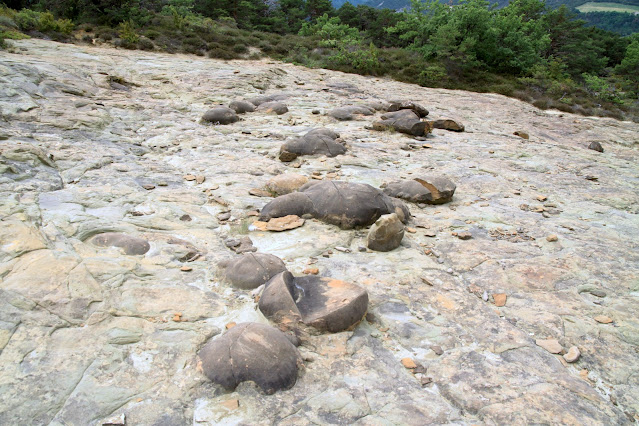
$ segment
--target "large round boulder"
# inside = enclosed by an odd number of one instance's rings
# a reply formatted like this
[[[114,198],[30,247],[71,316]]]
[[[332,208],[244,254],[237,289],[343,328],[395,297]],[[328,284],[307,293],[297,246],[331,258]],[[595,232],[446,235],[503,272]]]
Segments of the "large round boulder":
[[[241,114],[249,112],[254,112],[256,108],[257,107],[253,104],[247,101],[239,100],[235,100],[237,101],[234,101],[229,104],[229,108],[235,111],[237,114]]]
[[[207,111],[203,116],[202,119],[207,122],[224,125],[233,123],[238,121],[239,118],[234,110],[230,108],[224,107],[217,107]]]
[[[366,313],[368,305],[368,295],[365,289],[353,284],[327,277],[310,276],[300,277],[295,277],[288,271],[274,276],[266,285],[258,304],[259,308],[264,315],[277,322],[290,323],[301,322],[320,331],[339,332],[347,329],[358,323]]]
[[[315,129],[310,131],[303,136],[294,138],[289,140],[282,145],[280,149],[280,158],[283,161],[290,161],[301,155],[325,155],[329,157],[345,154],[346,148],[339,140],[339,134],[329,129]]]
[[[271,114],[281,115],[286,113],[289,111],[287,105],[281,102],[274,101],[270,102],[266,102],[262,103],[257,107],[257,111],[265,112]]]
[[[402,222],[406,222],[410,218],[410,213],[402,201],[392,199],[381,191],[367,184],[353,183],[338,181],[322,181],[320,182],[310,182],[303,186],[296,192],[275,198],[262,209],[260,220],[267,221],[274,217],[280,217],[293,214],[299,216],[306,214],[328,223],[336,225],[343,229],[350,229],[360,226],[368,226],[372,224],[381,216],[385,214],[397,213]]]
[[[240,323],[233,327],[223,335],[209,341],[199,352],[203,372],[210,380],[228,390],[234,390],[239,383],[246,381],[253,381],[267,394],[292,387],[297,380],[298,368],[302,362],[298,350],[282,332],[270,326],[258,323]]]
[[[400,181],[391,183],[384,189],[384,193],[392,197],[400,198],[415,203],[442,204],[451,201],[457,186],[448,178],[441,176],[424,176],[413,180]]]
[[[270,280],[273,276],[287,270],[283,261],[276,256],[264,253],[245,253],[240,256],[234,258],[230,260],[220,262],[218,266],[222,272],[223,279],[235,287],[248,290],[256,288]]]

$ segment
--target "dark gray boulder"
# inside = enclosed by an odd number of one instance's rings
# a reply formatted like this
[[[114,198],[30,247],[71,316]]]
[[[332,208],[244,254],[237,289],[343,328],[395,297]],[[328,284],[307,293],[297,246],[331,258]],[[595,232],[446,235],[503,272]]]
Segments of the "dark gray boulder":
[[[374,114],[375,110],[370,107],[362,105],[356,105],[352,106],[347,106],[335,108],[326,114],[338,120],[342,121],[355,120],[359,116],[369,116]]]
[[[267,221],[275,217],[280,217],[292,214],[299,216],[307,214],[325,222],[336,225],[343,229],[349,229],[360,226],[368,226],[372,224],[381,216],[385,214],[396,213],[404,223],[409,219],[410,213],[406,206],[400,200],[394,200],[379,190],[367,184],[353,183],[337,181],[323,181],[319,182],[310,182],[301,187],[299,191],[276,198],[266,205],[261,212],[260,220]]]
[[[239,118],[234,110],[230,108],[224,107],[216,107],[209,110],[203,115],[202,120],[208,122],[215,124],[219,124],[224,125],[233,123],[239,121]]]
[[[271,102],[266,102],[262,103],[257,107],[257,111],[258,111],[280,115],[287,113],[289,111],[287,105],[281,102],[273,101]]]
[[[430,113],[427,109],[421,105],[411,101],[391,101],[387,111],[392,112],[406,109],[414,111],[420,118],[426,117]]]
[[[372,129],[380,131],[391,129],[396,131],[414,136],[422,136],[430,131],[430,128],[427,122],[421,121],[416,113],[409,109],[403,109],[393,112],[389,112],[382,115],[380,120],[372,123]]]
[[[271,254],[259,253],[246,253],[232,259],[220,262],[217,266],[221,269],[223,279],[231,284],[235,287],[248,290],[256,288],[270,280],[274,275],[287,270],[285,265],[281,259]]]
[[[302,277],[295,277],[289,272],[284,272],[272,278],[266,285],[258,304],[259,308],[265,316],[277,322],[283,322],[287,324],[301,322],[320,331],[339,332],[347,329],[358,323],[366,313],[368,305],[368,294],[364,289],[356,285],[327,277],[308,276]]]
[[[315,129],[310,131],[303,136],[294,138],[289,140],[282,145],[280,149],[280,159],[283,161],[291,161],[301,155],[325,155],[329,157],[345,154],[346,148],[343,144],[338,141],[340,135],[329,129]]]
[[[267,394],[292,387],[297,380],[298,368],[302,362],[298,351],[284,333],[270,326],[258,323],[240,323],[233,327],[223,335],[208,342],[200,351],[198,355],[201,361],[204,374],[212,381],[228,390],[234,390],[239,383],[246,381],[253,381]]]
[[[594,141],[589,144],[588,149],[594,150],[603,154],[604,150],[602,146],[599,142],[595,141]]]
[[[278,94],[264,95],[251,98],[246,100],[256,106],[259,106],[264,103],[278,101],[282,101],[288,98],[288,94],[280,93]]]
[[[101,247],[117,247],[122,249],[125,254],[130,255],[143,255],[150,249],[150,245],[148,241],[144,239],[127,235],[122,233],[112,232],[105,233],[99,234],[89,239],[89,242],[94,245]]]
[[[247,101],[239,100],[238,101],[234,101],[229,104],[229,108],[233,110],[238,114],[241,114],[255,111],[256,107],[255,105]]]
[[[450,119],[440,119],[429,122],[433,128],[440,129],[457,132],[463,132],[465,129],[464,125],[457,121]]]
[[[448,178],[440,176],[423,176],[412,180],[401,181],[389,183],[383,191],[386,195],[416,203],[441,204],[451,201],[457,186]]]

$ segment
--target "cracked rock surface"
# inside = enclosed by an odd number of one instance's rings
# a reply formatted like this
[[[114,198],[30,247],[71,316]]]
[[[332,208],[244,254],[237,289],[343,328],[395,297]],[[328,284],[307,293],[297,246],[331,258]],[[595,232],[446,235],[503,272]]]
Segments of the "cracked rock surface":
[[[297,425],[326,424],[630,424],[639,417],[639,173],[637,124],[547,111],[498,95],[423,88],[388,80],[299,67],[271,61],[217,61],[199,57],[61,44],[40,40],[11,41],[17,53],[1,52],[0,66],[0,425],[97,425],[124,414],[127,424],[213,425],[218,424]],[[217,265],[241,245],[279,257],[296,277],[312,265],[318,275],[358,285],[368,293],[368,315],[353,330],[304,336],[298,349],[302,360],[295,385],[268,396],[250,380],[229,391],[207,378],[196,354],[230,324],[251,322],[273,326],[256,308],[253,294],[223,282]],[[386,182],[409,181],[425,173],[448,177],[457,186],[453,200],[445,205],[409,204],[411,216],[400,246],[389,253],[365,250],[367,229],[344,229],[309,218],[298,228],[278,233],[248,229],[270,199],[248,193],[287,171],[320,182],[333,180],[379,187]],[[426,140],[366,129],[382,112],[350,122],[312,113],[355,103],[371,105],[404,98],[429,109],[429,117],[453,117],[466,126],[463,133],[434,128]],[[314,128],[329,128],[348,142],[348,151],[334,157],[306,156],[284,164],[277,157],[283,141],[304,135]],[[260,103],[285,100],[289,112],[279,116],[256,110],[227,125],[202,124],[199,119],[209,110],[239,99]],[[581,356],[571,363],[535,343],[555,339],[564,351],[576,346]],[[587,148],[592,142],[601,143],[604,153]],[[109,244],[93,244],[101,235]]]

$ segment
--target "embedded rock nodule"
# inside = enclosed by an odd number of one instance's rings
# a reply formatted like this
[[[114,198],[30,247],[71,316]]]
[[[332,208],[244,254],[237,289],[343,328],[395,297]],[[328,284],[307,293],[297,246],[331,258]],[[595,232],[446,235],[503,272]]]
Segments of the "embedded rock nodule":
[[[128,255],[144,255],[150,248],[149,242],[141,238],[131,236],[121,233],[113,232],[109,232],[96,235],[88,240],[89,242],[98,247],[117,247],[123,250],[124,253]]]
[[[217,265],[223,270],[222,274],[224,279],[235,287],[248,290],[256,288],[270,280],[273,276],[287,270],[285,265],[281,259],[274,255],[262,253],[246,253],[233,259],[221,262]]]
[[[366,313],[368,304],[368,294],[364,289],[356,285],[327,277],[308,276],[302,277],[295,277],[288,271],[274,276],[266,285],[259,301],[259,308],[264,315],[278,322],[300,321],[321,331],[337,332],[345,330],[359,322]]]
[[[202,120],[210,123],[224,125],[233,123],[239,121],[239,118],[234,110],[230,108],[224,107],[217,107],[207,111],[203,116]]]
[[[297,137],[286,142],[280,147],[280,159],[283,161],[291,161],[301,155],[325,155],[328,157],[333,157],[346,153],[346,148],[342,143],[338,142],[339,134],[329,129],[321,129],[313,129],[301,137]]]
[[[384,189],[384,193],[389,196],[403,199],[415,203],[442,204],[451,201],[457,186],[448,178],[439,176],[425,176],[408,181],[393,182],[389,184]]]
[[[408,209],[400,200],[393,199],[375,188],[367,184],[353,183],[338,181],[323,181],[317,183],[311,182],[301,187],[300,191],[275,198],[264,207],[261,212],[260,220],[267,221],[272,218],[293,215],[301,216],[308,214],[327,223],[336,225],[343,229],[350,229],[360,226],[368,226],[372,224],[381,216],[385,214],[396,213],[402,222],[406,222],[410,216]]]
[[[201,361],[204,374],[212,381],[228,390],[233,390],[240,383],[246,381],[253,381],[267,394],[292,387],[297,380],[298,368],[302,361],[298,351],[284,333],[270,326],[258,323],[240,323],[233,327],[223,335],[208,342],[198,354]]]

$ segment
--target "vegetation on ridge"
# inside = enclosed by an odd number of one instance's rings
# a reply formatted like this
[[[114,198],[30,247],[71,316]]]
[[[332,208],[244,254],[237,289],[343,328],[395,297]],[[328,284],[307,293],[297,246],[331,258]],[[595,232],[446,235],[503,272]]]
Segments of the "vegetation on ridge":
[[[93,43],[110,43],[125,48],[189,53],[223,59],[258,58],[264,55],[312,67],[320,67],[368,75],[384,76],[425,86],[500,93],[530,102],[541,108],[553,108],[577,113],[639,120],[639,35],[625,37],[585,25],[566,8],[550,9],[541,0],[516,0],[500,10],[485,0],[466,0],[452,7],[433,0],[413,1],[411,10],[399,13],[346,3],[335,11],[328,0],[281,0],[275,4],[261,0],[128,0],[122,1],[42,0],[5,2],[9,6],[34,8],[17,11],[6,7],[0,9],[0,38],[20,38],[25,33],[33,36]]]

